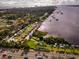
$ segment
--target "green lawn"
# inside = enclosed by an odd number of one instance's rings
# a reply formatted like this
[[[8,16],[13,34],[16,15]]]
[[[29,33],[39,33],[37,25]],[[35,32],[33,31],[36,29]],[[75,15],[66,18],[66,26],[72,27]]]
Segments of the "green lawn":
[[[29,40],[27,43],[27,44],[30,48],[35,49],[37,45],[37,42],[33,40]]]
[[[73,48],[75,49],[69,48],[60,48],[54,47],[56,48],[52,47],[52,46],[40,41],[39,42],[32,38],[32,39],[27,42],[29,43],[27,43],[29,47],[33,49],[37,49],[37,47],[43,48],[45,51],[45,49],[49,51],[59,51],[60,52],[61,51],[65,53],[69,53],[72,54],[70,53],[75,54],[79,54],[79,49]],[[38,43],[43,44],[39,46],[38,44],[37,46]],[[35,38],[35,37],[34,36],[34,38]]]

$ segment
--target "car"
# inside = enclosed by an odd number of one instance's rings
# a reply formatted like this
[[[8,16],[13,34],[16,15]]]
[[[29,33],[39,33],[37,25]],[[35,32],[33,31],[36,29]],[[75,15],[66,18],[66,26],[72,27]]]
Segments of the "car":
[[[71,57],[68,59],[75,59],[75,57]]]
[[[38,54],[37,59],[43,59],[43,56],[39,55]]]
[[[38,57],[37,59],[44,59],[42,57]]]
[[[24,57],[24,59],[28,59],[28,57]]]

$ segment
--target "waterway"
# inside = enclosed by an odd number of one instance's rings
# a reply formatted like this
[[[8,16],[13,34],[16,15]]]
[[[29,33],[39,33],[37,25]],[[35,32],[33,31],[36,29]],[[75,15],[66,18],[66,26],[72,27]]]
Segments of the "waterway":
[[[57,8],[46,20],[39,29],[39,30],[48,32],[48,34],[53,35],[59,36],[65,38],[65,40],[69,41],[71,43],[75,44],[79,44],[79,6],[57,6]]]

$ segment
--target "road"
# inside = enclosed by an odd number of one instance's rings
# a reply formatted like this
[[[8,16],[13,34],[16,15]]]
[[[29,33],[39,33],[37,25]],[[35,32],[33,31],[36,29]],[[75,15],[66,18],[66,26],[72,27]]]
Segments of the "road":
[[[28,29],[29,26],[27,26],[24,28],[20,30],[16,33],[14,35],[8,39],[9,42],[10,40],[17,41],[17,39],[22,39],[22,38],[25,38],[25,36],[27,36],[29,32],[31,32],[33,30],[33,28],[35,28],[36,25],[35,24],[32,24],[30,25],[31,26],[31,29]],[[27,32],[26,31],[27,31]],[[26,33],[25,32],[26,32]],[[16,38],[17,37],[17,38]]]
[[[18,31],[17,33],[15,33],[12,37],[9,38],[8,41],[11,41],[12,40],[12,41],[17,41],[18,38],[21,41],[20,39],[24,40],[27,39],[28,40],[30,38],[30,36],[32,36],[33,32],[35,32],[35,30],[37,30],[38,28],[40,28],[41,25],[46,19],[43,19],[44,18],[47,17],[48,13],[45,13],[44,15],[40,17],[40,22],[36,22],[32,24],[29,24],[28,26],[25,27],[26,27]],[[31,25],[31,29],[28,29],[28,27],[29,25]],[[24,31],[26,32],[27,31],[27,33],[24,33]],[[23,33],[25,34],[23,35]],[[17,36],[18,36],[18,37]],[[16,37],[17,37],[17,38]]]

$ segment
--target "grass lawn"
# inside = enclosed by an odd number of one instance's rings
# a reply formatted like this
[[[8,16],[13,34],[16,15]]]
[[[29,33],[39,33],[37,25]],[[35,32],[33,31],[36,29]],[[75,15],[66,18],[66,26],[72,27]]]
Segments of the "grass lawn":
[[[57,51],[61,52],[62,50],[62,52],[72,54],[70,53],[75,54],[79,54],[79,49],[73,48],[75,49],[69,48],[62,48],[52,47],[52,46],[40,41],[39,42],[32,38],[32,39],[27,42],[28,46],[33,49],[37,49],[35,48],[39,47],[39,45],[36,44],[41,43],[43,44],[41,45],[40,45],[40,47],[45,49],[49,51]]]
[[[30,48],[35,49],[37,45],[36,41],[32,40],[29,40],[27,43],[27,44]]]

